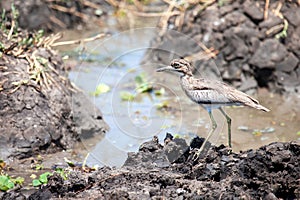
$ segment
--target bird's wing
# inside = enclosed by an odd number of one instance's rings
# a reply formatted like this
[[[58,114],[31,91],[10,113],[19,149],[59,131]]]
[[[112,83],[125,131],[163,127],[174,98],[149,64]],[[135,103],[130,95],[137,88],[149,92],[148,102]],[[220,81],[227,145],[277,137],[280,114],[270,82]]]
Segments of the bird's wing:
[[[221,88],[219,91],[219,87],[222,82],[210,81],[211,80],[201,79],[194,79],[194,80],[190,82],[189,89],[192,98],[200,103],[208,102],[213,103],[219,103],[223,104],[230,103],[234,103],[237,102],[233,99],[227,97],[226,92],[225,94]]]
[[[218,81],[202,79],[194,79],[192,84],[191,85],[192,89],[199,92],[200,91],[204,92],[205,91],[210,94],[208,98],[214,99],[214,102],[235,103],[239,103],[251,107],[265,111],[269,111],[270,110],[260,105],[258,100],[257,100],[243,92],[240,91],[230,86],[225,83]]]
[[[233,102],[241,103],[241,104],[257,109],[262,110],[266,112],[270,111],[269,109],[264,107],[265,106],[260,105],[259,101],[243,92],[240,91],[222,82],[219,83],[223,85],[222,87],[218,87],[219,91],[222,90],[223,93],[225,93],[225,96]]]

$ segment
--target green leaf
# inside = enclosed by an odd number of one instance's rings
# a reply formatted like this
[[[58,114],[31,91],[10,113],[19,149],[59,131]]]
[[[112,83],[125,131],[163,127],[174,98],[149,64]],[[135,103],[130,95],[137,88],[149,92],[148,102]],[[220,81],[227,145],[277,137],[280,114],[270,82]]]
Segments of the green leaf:
[[[9,176],[2,175],[1,177],[0,175],[0,190],[2,191],[6,191],[13,188],[15,186],[13,182],[11,181]]]
[[[165,89],[163,88],[158,89],[160,90],[156,90],[155,89],[154,94],[158,96],[160,95],[164,95],[165,93]]]
[[[75,163],[71,161],[65,157],[64,159],[66,163],[67,163],[69,167],[75,167]]]
[[[39,178],[39,181],[42,183],[47,183],[48,181],[48,176],[49,176],[53,174],[49,172],[44,172],[46,173],[41,174]]]
[[[36,164],[35,167],[36,170],[42,170],[44,168],[43,165],[44,164]]]
[[[135,81],[137,85],[140,85],[145,83],[146,82],[145,79],[145,75],[146,74],[142,73],[141,74],[135,77]]]
[[[110,87],[107,85],[103,83],[99,84],[96,88],[95,91],[90,94],[94,96],[99,96],[101,94],[106,93],[110,91]]]
[[[67,172],[62,168],[56,168],[55,171],[57,173],[65,180],[67,180],[69,172]]]
[[[22,177],[18,177],[14,179],[11,180],[16,184],[22,185],[24,182],[24,178]]]
[[[32,174],[31,173],[30,178],[35,179],[36,179],[37,175],[36,174]]]
[[[144,84],[138,86],[137,88],[137,92],[140,93],[148,92],[152,90],[152,86],[148,83],[144,83]]]
[[[144,73],[141,73],[141,74],[135,77],[135,80],[138,93],[142,93],[151,91],[153,88],[151,84],[146,81],[146,78]]]
[[[297,135],[300,136],[300,131],[299,132],[298,130]]]
[[[124,101],[133,101],[135,97],[134,95],[129,92],[125,91],[124,91],[120,93],[121,99]]]
[[[35,187],[42,185],[42,184],[38,179],[35,179],[32,181],[32,185]]]
[[[164,108],[168,108],[169,106],[169,102],[168,101],[164,101],[160,103],[159,103],[156,105],[158,110],[160,110]]]

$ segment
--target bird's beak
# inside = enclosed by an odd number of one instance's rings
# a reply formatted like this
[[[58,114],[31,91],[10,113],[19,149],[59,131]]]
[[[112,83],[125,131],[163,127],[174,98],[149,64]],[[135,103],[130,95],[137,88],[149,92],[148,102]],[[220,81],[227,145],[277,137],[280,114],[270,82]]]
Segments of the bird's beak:
[[[171,66],[167,66],[160,68],[156,70],[157,72],[168,71],[174,71],[174,68]]]

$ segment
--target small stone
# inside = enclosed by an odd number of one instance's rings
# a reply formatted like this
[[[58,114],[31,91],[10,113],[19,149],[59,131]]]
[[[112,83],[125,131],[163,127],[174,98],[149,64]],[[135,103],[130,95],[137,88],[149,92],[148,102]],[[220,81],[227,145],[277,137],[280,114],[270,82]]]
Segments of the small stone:
[[[224,56],[227,61],[233,60],[236,58],[244,58],[248,53],[248,48],[245,43],[243,39],[238,36],[234,33],[234,29],[232,28],[233,29],[226,30],[224,34],[224,37],[227,45],[226,46],[223,51]]]
[[[276,64],[277,63],[283,61],[285,57],[286,57],[288,53],[284,45],[280,43],[277,39],[268,39],[263,42],[257,50],[252,57],[249,62],[250,64],[260,68],[269,68],[274,69]]]
[[[262,21],[264,17],[263,12],[264,11],[260,9],[260,8],[255,5],[255,3],[251,2],[248,0],[243,4],[244,13],[245,12],[252,20],[257,21]]]
[[[294,70],[299,62],[298,58],[292,53],[289,53],[287,57],[285,57],[285,59],[281,62],[276,65],[276,69],[282,71],[286,72],[290,72]]]
[[[264,199],[267,200],[278,200],[278,198],[273,194],[275,193],[268,193],[270,194],[266,195]]]
[[[255,88],[258,86],[257,81],[252,77],[248,77],[250,78],[246,78],[243,82],[242,80],[242,84],[239,88],[239,90],[244,91],[246,91],[250,89]]]
[[[296,72],[287,73],[280,71],[276,71],[275,74],[277,78],[278,83],[282,85],[290,87],[291,86],[296,86],[300,84],[300,81],[297,76]]]
[[[265,20],[260,23],[259,22],[259,27],[262,28],[269,29],[273,27],[282,23],[283,23],[283,20],[279,18],[280,17],[273,15],[275,14],[270,13],[267,19]]]
[[[300,8],[298,7],[293,7],[295,8],[291,8],[286,12],[284,14],[285,18],[287,18],[288,22],[296,27],[299,27],[300,25]]]

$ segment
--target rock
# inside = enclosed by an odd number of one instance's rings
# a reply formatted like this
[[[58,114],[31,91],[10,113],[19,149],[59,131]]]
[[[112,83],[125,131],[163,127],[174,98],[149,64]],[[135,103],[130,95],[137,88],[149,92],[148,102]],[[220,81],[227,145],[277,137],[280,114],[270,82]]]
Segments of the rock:
[[[226,30],[224,34],[224,38],[226,42],[226,45],[224,49],[223,48],[223,53],[226,60],[229,61],[233,60],[237,58],[244,58],[248,53],[248,48],[244,42],[244,40],[239,37],[235,34],[233,29],[228,29],[230,30]]]
[[[170,165],[170,162],[169,162],[165,153],[163,149],[163,146],[159,144],[157,137],[154,137],[152,140],[144,143],[139,147],[139,152],[135,153],[132,152],[128,153],[128,157],[125,162],[123,166],[126,167],[137,167],[137,166],[150,168],[151,167],[166,167]]]
[[[183,30],[188,39],[194,39],[195,46],[182,43],[180,51],[177,50],[175,44],[180,40],[179,33],[176,35],[165,34],[156,38],[156,43],[152,43],[151,53],[147,54],[148,58],[147,62],[152,63],[152,61],[161,63],[168,64],[172,58],[180,56],[189,56],[195,51],[197,41],[201,42],[208,48],[213,48],[219,52],[215,58],[208,60],[200,60],[196,57],[191,61],[201,74],[214,74],[215,66],[218,66],[222,79],[242,88],[247,89],[250,82],[251,87],[255,85],[255,80],[242,79],[241,77],[255,77],[258,87],[265,87],[274,92],[284,92],[285,86],[277,80],[278,76],[274,74],[276,70],[289,73],[297,70],[297,64],[300,57],[300,26],[295,26],[299,20],[299,12],[300,7],[296,1],[288,1],[283,4],[280,11],[287,18],[289,25],[287,31],[287,36],[275,40],[275,35],[283,30],[277,25],[282,25],[285,21],[271,11],[278,6],[277,1],[270,1],[268,16],[266,20],[263,18],[265,1],[243,0],[239,1],[235,1],[219,6],[216,2],[206,8],[200,12],[196,8],[197,6],[187,7],[183,22],[180,27],[176,21],[180,21],[181,17],[171,17],[168,24],[171,29],[179,32]],[[162,43],[168,43],[172,44],[163,49],[160,48]],[[232,68],[228,67],[234,65],[240,69]],[[191,13],[198,13],[190,18]],[[246,70],[243,67],[246,63],[248,66]],[[250,81],[245,84],[241,83],[244,81]],[[214,66],[209,62],[215,62]],[[238,73],[233,72],[237,70]]]
[[[268,30],[269,29],[282,23],[283,23],[283,20],[277,16],[272,13],[269,14],[267,19],[259,23],[259,27],[262,29]]]
[[[295,30],[291,35],[291,36],[287,38],[287,47],[290,48],[293,53],[299,58],[300,58],[300,26],[295,29]]]
[[[289,53],[287,57],[285,57],[283,61],[277,64],[276,65],[276,69],[280,71],[289,72],[293,71],[295,69],[299,62],[299,60],[293,53]]]
[[[259,68],[268,68],[275,69],[276,63],[284,60],[288,53],[285,46],[276,39],[268,39],[261,43],[261,44],[250,60],[249,63]]]
[[[243,91],[247,91],[251,89],[256,88],[258,85],[256,80],[252,77],[248,77],[246,78],[244,79],[246,80],[242,80],[242,83],[240,87],[239,86],[239,90]]]
[[[72,94],[72,108],[73,118],[75,125],[75,129],[81,139],[82,138],[87,139],[92,137],[95,135],[104,134],[109,128],[107,124],[103,121],[102,114],[98,108],[93,104],[90,101],[83,93],[79,92]]]
[[[175,138],[164,146],[164,150],[170,163],[172,163],[177,160],[187,151],[189,151],[189,147],[184,139],[180,138]]]
[[[28,197],[28,200],[36,200],[47,199],[51,199],[52,195],[53,196],[51,192],[50,193],[49,189],[45,188],[43,189],[41,189],[35,192]]]
[[[275,74],[277,78],[279,84],[290,87],[296,86],[300,84],[300,80],[297,76],[296,72],[287,73],[280,71],[276,71]]]
[[[262,10],[258,7],[257,7],[255,3],[251,2],[250,0],[246,0],[243,5],[243,9],[246,14],[254,21],[262,21],[264,16],[263,14],[263,10]]]
[[[285,18],[287,18],[288,22],[293,25],[293,26],[298,27],[300,26],[300,7],[298,6],[299,7],[295,7],[287,9],[284,13]]]

